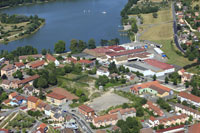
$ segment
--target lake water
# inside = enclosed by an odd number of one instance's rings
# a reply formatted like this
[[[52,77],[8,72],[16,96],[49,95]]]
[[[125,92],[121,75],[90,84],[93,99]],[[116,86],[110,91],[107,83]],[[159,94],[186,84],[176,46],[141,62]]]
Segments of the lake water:
[[[111,39],[116,37],[120,39],[120,43],[131,42],[127,36],[120,36],[121,22],[120,12],[123,8],[127,1],[128,0],[59,0],[57,1],[40,4],[37,4],[12,8],[1,10],[1,12],[5,12],[9,14],[16,14],[33,15],[37,14],[40,17],[45,18],[46,23],[39,31],[32,35],[26,38],[8,43],[8,45],[0,45],[0,50],[4,49],[10,51],[15,49],[20,46],[31,45],[40,50],[44,48],[53,50],[55,43],[59,40],[64,40],[68,49],[69,47],[71,39],[78,39],[82,40],[87,41],[91,38],[94,38],[98,44],[98,45],[101,39]],[[105,14],[101,13],[105,11]]]

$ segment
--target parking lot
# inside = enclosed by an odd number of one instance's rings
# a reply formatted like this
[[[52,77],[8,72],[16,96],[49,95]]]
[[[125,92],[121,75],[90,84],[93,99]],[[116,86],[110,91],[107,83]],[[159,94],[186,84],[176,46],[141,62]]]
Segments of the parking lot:
[[[129,101],[129,100],[123,97],[117,95],[113,93],[112,93],[109,92],[105,94],[100,97],[97,98],[92,101],[94,102],[89,103],[89,106],[94,109],[95,109],[96,112],[101,112],[99,111],[105,110],[110,107],[113,106],[120,105],[124,103],[128,103]]]

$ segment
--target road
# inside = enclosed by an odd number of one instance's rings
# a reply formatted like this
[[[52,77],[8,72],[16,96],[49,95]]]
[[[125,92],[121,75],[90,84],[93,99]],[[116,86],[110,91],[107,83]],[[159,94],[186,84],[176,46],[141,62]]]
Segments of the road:
[[[15,112],[19,111],[20,109],[20,107],[15,107],[17,108],[11,109],[8,111],[1,113],[0,112],[0,116],[7,116],[12,113]]]
[[[173,25],[174,37],[174,41],[177,47],[181,52],[185,53],[185,52],[182,48],[178,40],[180,39],[178,39],[177,28],[176,15],[175,9],[174,6],[174,2],[172,2],[172,9],[173,21]]]
[[[29,132],[30,133],[34,133],[32,132],[36,131],[37,127],[41,124],[41,122],[37,120],[37,121],[34,125]]]

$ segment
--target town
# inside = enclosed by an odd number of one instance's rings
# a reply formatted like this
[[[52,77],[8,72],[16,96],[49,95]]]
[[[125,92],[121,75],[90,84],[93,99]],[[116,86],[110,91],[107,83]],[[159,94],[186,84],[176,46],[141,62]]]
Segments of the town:
[[[121,12],[122,22],[125,30],[128,30],[131,42],[121,44],[119,38],[113,38],[109,40],[101,39],[100,43],[91,38],[87,43],[81,40],[72,39],[69,47],[65,42],[61,40],[55,43],[53,50],[43,48],[42,50],[30,45],[20,46],[13,50],[0,50],[0,132],[3,133],[200,133],[200,74],[199,70],[200,58],[199,49],[200,15],[198,2],[190,0],[163,1],[157,0],[129,0],[127,4]],[[158,21],[160,14],[170,11],[172,20],[158,23],[160,25],[170,26],[174,33],[170,40],[160,41],[143,38],[145,33],[145,28],[150,29],[158,24],[151,23],[146,24],[146,14],[150,15],[153,21]],[[39,24],[43,26],[44,20],[36,16],[29,16],[30,21],[37,24],[37,31]],[[91,10],[84,10],[84,15],[90,15]],[[162,42],[170,42],[170,49],[165,50],[167,44]],[[7,19],[17,18],[16,14],[12,16],[7,15]],[[12,6],[12,4],[5,2],[3,6]],[[105,15],[108,13],[104,10],[100,15]],[[45,18],[45,24],[49,22]]]

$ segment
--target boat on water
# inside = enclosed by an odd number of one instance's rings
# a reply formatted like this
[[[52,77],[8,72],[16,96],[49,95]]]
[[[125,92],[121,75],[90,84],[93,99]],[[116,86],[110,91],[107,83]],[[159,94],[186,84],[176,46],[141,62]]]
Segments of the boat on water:
[[[108,12],[103,11],[102,14],[106,14]]]

